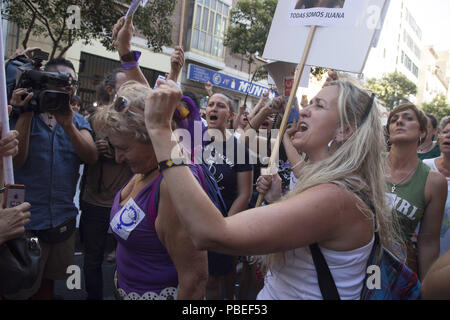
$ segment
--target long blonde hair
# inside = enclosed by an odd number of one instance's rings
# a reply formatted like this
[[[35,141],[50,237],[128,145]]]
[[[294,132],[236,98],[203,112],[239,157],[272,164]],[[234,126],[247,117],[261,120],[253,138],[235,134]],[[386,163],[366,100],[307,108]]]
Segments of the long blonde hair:
[[[332,154],[327,158],[321,161],[305,165],[295,186],[282,200],[292,197],[306,190],[318,185],[332,183],[357,195],[358,206],[363,214],[369,219],[374,221],[375,230],[379,232],[381,245],[392,251],[402,243],[397,222],[386,205],[385,160],[386,147],[378,102],[375,98],[371,106],[372,97],[367,91],[349,79],[329,83],[339,88],[338,107],[340,118],[340,125],[344,128],[352,128],[354,134],[346,141]],[[268,268],[285,263],[285,252],[267,255],[263,259],[263,265]],[[373,205],[375,212],[371,211],[359,196],[365,195],[367,201]],[[371,108],[369,114],[365,113]]]

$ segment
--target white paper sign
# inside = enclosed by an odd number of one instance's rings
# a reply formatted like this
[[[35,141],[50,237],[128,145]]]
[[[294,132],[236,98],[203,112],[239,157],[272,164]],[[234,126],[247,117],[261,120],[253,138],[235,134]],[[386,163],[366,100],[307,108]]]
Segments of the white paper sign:
[[[145,214],[135,202],[131,197],[122,209],[117,212],[114,217],[110,222],[110,226],[113,232],[122,238],[122,239],[127,240],[130,234],[139,224],[144,218]]]
[[[346,12],[344,25],[332,27],[318,27],[315,34],[307,60],[306,65],[315,66],[356,73],[361,73],[363,69],[380,20],[381,14],[386,0],[345,0],[345,8],[349,8]],[[298,64],[302,56],[311,27],[291,24],[287,18],[292,10],[293,1],[285,0],[278,3],[264,52],[263,58],[271,60],[280,61]],[[374,10],[375,6],[380,10]]]
[[[288,22],[293,25],[306,25],[327,26],[342,25],[349,21],[345,17],[349,15],[348,11],[352,8],[345,5],[347,0],[291,0],[291,8],[288,14]]]
[[[390,5],[390,1],[392,0],[386,0],[381,16],[378,27],[377,26],[377,31],[374,38],[372,46],[375,48],[376,47],[377,47],[381,34],[382,28],[384,24],[388,9]],[[378,8],[374,9],[376,10],[380,9]]]

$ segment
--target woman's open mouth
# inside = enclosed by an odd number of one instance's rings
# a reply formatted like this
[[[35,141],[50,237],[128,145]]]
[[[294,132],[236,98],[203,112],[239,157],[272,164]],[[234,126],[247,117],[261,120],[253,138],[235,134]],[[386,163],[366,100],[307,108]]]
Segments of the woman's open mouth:
[[[299,126],[299,131],[302,132],[306,132],[308,130],[308,126],[304,123],[300,123]]]

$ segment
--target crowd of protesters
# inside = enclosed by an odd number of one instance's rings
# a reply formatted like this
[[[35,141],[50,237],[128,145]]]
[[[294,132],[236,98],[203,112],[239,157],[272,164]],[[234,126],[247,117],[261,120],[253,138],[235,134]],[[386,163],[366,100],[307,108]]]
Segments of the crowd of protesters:
[[[23,88],[15,89],[9,101],[16,111],[10,115],[11,131],[0,140],[0,156],[13,156],[15,182],[26,185],[26,202],[14,208],[0,209],[0,244],[24,234],[38,237],[42,250],[39,275],[33,286],[0,298],[5,299],[53,299],[55,280],[65,280],[67,267],[74,263],[77,207],[73,201],[80,175],[80,165],[84,164],[80,187],[80,238],[83,245],[86,299],[103,300],[103,262],[108,232],[114,236],[116,271],[113,280],[115,297],[120,300],[137,299],[323,299],[311,251],[312,246],[319,247],[327,262],[341,299],[359,299],[366,274],[366,267],[377,233],[381,244],[395,254],[417,273],[422,283],[424,298],[450,298],[450,284],[439,280],[449,278],[450,222],[450,118],[442,118],[440,127],[436,118],[410,103],[400,105],[390,113],[386,124],[381,123],[380,103],[376,96],[353,79],[330,72],[322,89],[308,102],[305,97],[293,106],[279,151],[274,149],[277,132],[287,105],[285,96],[269,99],[269,92],[264,93],[255,107],[235,106],[232,98],[205,82],[208,101],[205,109],[201,108],[195,95],[182,90],[176,82],[184,64],[184,49],[176,47],[171,57],[171,69],[165,81],[158,80],[153,90],[138,66],[139,53],[130,49],[134,28],[131,19],[122,18],[113,26],[113,39],[123,67],[106,74],[97,91],[98,108],[87,110],[77,94],[77,76],[73,65],[62,57],[46,63],[45,70],[69,73],[74,81],[70,87],[58,88],[70,96],[70,108],[64,113],[37,113],[26,108],[33,95]],[[225,207],[222,211],[208,194],[218,189]],[[193,122],[202,126],[200,145],[195,144]],[[188,128],[190,134],[178,140],[173,138],[177,130]],[[279,154],[273,167],[266,168],[273,150]],[[259,193],[265,197],[262,206],[255,206]],[[214,184],[205,184],[205,176],[213,176]]]

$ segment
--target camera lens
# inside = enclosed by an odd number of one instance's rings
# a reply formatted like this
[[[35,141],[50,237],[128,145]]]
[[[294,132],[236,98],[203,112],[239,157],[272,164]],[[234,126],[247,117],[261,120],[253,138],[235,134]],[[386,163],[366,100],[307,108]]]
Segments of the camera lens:
[[[69,96],[67,93],[63,92],[47,90],[42,92],[41,96],[41,100],[40,102],[42,107],[44,107],[47,112],[54,113],[64,113],[68,111],[69,105]]]

